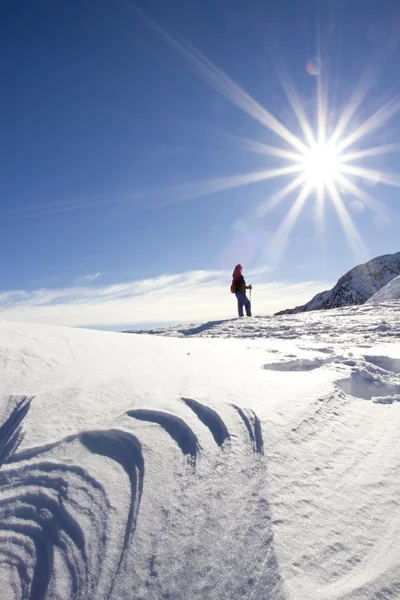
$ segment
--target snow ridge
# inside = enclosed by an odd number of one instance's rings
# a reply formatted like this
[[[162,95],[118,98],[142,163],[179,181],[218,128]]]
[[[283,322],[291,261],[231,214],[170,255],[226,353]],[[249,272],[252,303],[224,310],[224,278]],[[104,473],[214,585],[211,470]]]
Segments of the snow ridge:
[[[195,465],[198,452],[200,448],[197,438],[193,431],[182,418],[166,412],[147,409],[136,409],[127,411],[127,415],[136,419],[160,425],[175,441],[184,455],[189,455],[191,464]]]
[[[182,398],[182,400],[197,416],[210,431],[214,439],[218,446],[222,447],[225,442],[230,439],[230,435],[225,424],[216,411],[211,408],[206,406],[195,400],[190,398]]]

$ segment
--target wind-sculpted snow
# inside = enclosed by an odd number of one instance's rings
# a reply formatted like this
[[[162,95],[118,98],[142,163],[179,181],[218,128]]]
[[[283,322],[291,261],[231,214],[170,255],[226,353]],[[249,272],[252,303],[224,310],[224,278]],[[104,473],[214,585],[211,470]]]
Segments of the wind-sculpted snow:
[[[4,462],[16,449],[22,440],[22,430],[21,423],[29,410],[32,398],[28,398],[27,396],[15,397],[10,396],[4,400],[5,412],[9,414],[0,427],[0,468]]]
[[[9,597],[36,600],[57,597],[61,591],[64,598],[83,599],[109,597],[123,560],[125,551],[134,532],[143,488],[144,464],[140,443],[131,433],[115,430],[86,432],[68,437],[56,443],[12,453],[4,461],[4,467],[0,473],[0,538],[6,543],[0,544],[0,564],[15,568],[19,578],[9,581],[14,594]],[[85,449],[88,454],[100,456],[119,464],[127,475],[130,485],[130,501],[123,518],[124,530],[120,543],[113,542],[113,567],[107,566],[107,582],[104,577],[103,563],[107,555],[107,546],[110,541],[110,521],[112,510],[105,485],[77,463],[86,460],[82,454]],[[21,399],[0,431],[9,435],[20,422],[29,408],[29,399]],[[69,464],[75,457],[77,464]]]
[[[252,443],[253,451],[259,454],[263,454],[263,446],[264,446],[262,434],[261,424],[259,419],[256,414],[252,410],[248,409],[243,409],[238,406],[233,404],[234,409],[237,411],[244,423],[248,431],[250,439]]]
[[[202,449],[194,432],[183,419],[173,414],[162,411],[151,410],[147,409],[136,409],[127,411],[127,415],[138,420],[156,424],[163,428],[177,444],[184,455],[189,455],[191,464],[195,465],[198,454],[200,454]],[[193,399],[187,398],[180,399],[194,412],[199,419],[209,430],[218,446],[222,447],[226,441],[230,439],[230,435],[226,425],[220,415],[213,409]],[[236,405],[232,404],[232,406],[239,415],[245,425],[254,453],[263,454],[263,440],[261,423],[254,411],[247,409],[243,409]]]
[[[179,410],[179,404],[186,405],[188,411],[182,408],[186,424],[196,435],[198,450],[195,469],[188,471],[185,467],[185,461],[178,467],[183,476],[173,478],[173,467],[168,456],[168,443],[178,447],[174,415],[159,414],[143,409],[136,409],[127,412],[135,419],[140,414],[143,424],[133,425],[135,431],[152,451],[147,461],[146,473],[152,478],[161,470],[163,477],[162,485],[157,487],[157,498],[163,509],[159,515],[156,507],[149,516],[154,525],[159,518],[159,532],[156,550],[150,541],[141,546],[141,552],[136,559],[148,575],[145,581],[133,573],[137,598],[174,598],[181,600],[188,598],[206,598],[212,600],[223,598],[239,599],[244,598],[282,600],[286,598],[278,562],[275,554],[271,512],[264,486],[267,465],[264,461],[261,422],[253,411],[223,403],[211,407],[193,398],[185,398],[178,400],[174,410]],[[169,434],[161,440],[156,434],[164,429]],[[138,528],[138,537],[143,537],[145,533]],[[179,504],[171,500],[171,496],[179,500]],[[150,526],[147,519],[146,530]]]
[[[116,599],[121,597],[125,573],[130,571],[132,583],[130,591],[135,597],[152,598],[154,592],[143,593],[142,584],[131,561],[138,551],[142,558],[147,552],[139,552],[135,538],[145,484],[145,457],[139,437],[149,439],[145,430],[134,424],[141,422],[157,428],[152,431],[152,445],[157,448],[159,436],[163,429],[196,469],[196,458],[208,447],[206,430],[201,431],[202,444],[192,428],[184,419],[166,411],[146,409],[130,409],[125,414],[131,421],[123,421],[130,431],[117,429],[85,431],[45,445],[18,450],[18,440],[22,439],[23,420],[30,408],[31,399],[24,396],[5,399],[6,415],[0,429],[0,443],[3,466],[0,474],[0,573],[8,572],[8,587],[4,592],[5,599],[44,600],[63,597],[78,600]],[[255,454],[263,455],[263,440],[260,421],[254,411],[234,405],[223,407],[222,413],[191,398],[180,398],[211,434],[219,448],[227,466],[235,457],[229,458],[231,446],[224,443],[231,439],[225,419],[240,416],[233,426],[236,439],[243,439],[243,451],[249,439]],[[266,573],[246,577],[247,566],[241,577],[239,571],[232,580],[216,587],[229,597],[240,589],[248,597],[285,599],[274,550],[268,515],[268,505],[255,503],[256,518],[267,519],[259,534],[260,543],[264,546]],[[181,492],[183,504],[187,503],[187,511],[181,511],[181,534],[184,539],[191,520],[192,492],[203,488],[203,477],[211,467],[212,454],[202,468],[206,470],[199,480],[194,469]],[[211,488],[213,510],[219,514],[217,497],[221,497],[221,512],[227,511],[221,496],[235,484],[235,470],[228,469],[225,473],[221,471]],[[162,580],[167,574],[154,556],[150,556],[152,584],[161,589],[170,585]],[[167,591],[156,596],[162,598],[199,597],[198,577],[172,596]],[[193,543],[201,549],[201,563],[205,563],[203,534],[209,530],[205,522],[202,529],[196,533]],[[159,499],[161,485],[168,488],[168,481],[153,481],[149,494]],[[113,482],[115,469],[124,475],[116,491]],[[167,541],[168,557],[174,552]],[[220,597],[220,592],[213,596],[210,591],[209,598]],[[219,568],[215,573],[219,580],[221,574]],[[212,469],[206,477],[213,478]]]
[[[0,548],[0,562],[7,564],[10,556],[21,565],[18,570],[23,576],[20,581],[21,598],[39,599],[55,596],[56,587],[60,585],[54,567],[57,563],[57,571],[68,579],[68,588],[61,587],[70,597],[79,598],[91,597],[92,587],[90,580],[98,574],[102,556],[101,547],[95,547],[94,541],[98,535],[104,533],[103,526],[105,497],[96,488],[96,482],[91,480],[84,471],[78,467],[68,467],[43,461],[21,468],[8,469],[0,474],[1,499],[0,504],[0,534],[6,544],[7,554],[3,556],[4,543]],[[85,544],[85,534],[74,515],[82,511],[88,511],[92,525],[97,521],[97,532],[92,530],[93,540],[91,544]],[[79,499],[70,497],[68,492],[71,487],[80,490]],[[86,492],[86,488],[92,488],[91,492]],[[93,559],[100,562],[95,565]]]
[[[226,441],[230,439],[230,435],[224,422],[215,410],[191,398],[182,398],[182,400],[197,416],[210,431],[216,443],[221,447],[224,443]]]
[[[302,417],[301,421],[295,424],[292,428],[290,434],[292,439],[296,444],[308,440],[318,434],[319,435],[327,428],[331,427],[335,418],[343,414],[346,406],[350,400],[343,394],[330,394],[318,399],[316,402],[312,403]]]
[[[255,600],[370,600],[398,598],[400,575],[400,493],[398,483],[400,460],[400,398],[399,305],[380,305],[280,317],[254,317],[207,324],[203,327],[164,331],[181,339],[125,335],[0,322],[0,600],[171,600],[204,599]],[[9,396],[14,391],[36,396]],[[211,340],[197,337],[244,338]]]
[[[127,549],[129,541],[135,530],[143,489],[144,475],[144,460],[139,440],[131,434],[123,431],[113,430],[109,431],[96,431],[84,433],[80,438],[81,443],[93,453],[104,456],[111,459],[120,464],[127,474],[130,482],[130,503],[126,521],[122,552],[118,562],[117,573],[121,566],[123,558],[123,552]]]
[[[199,444],[196,436],[190,427],[181,418],[166,412],[146,409],[137,409],[128,411],[127,415],[136,419],[157,424],[163,428],[175,441],[184,455],[189,455],[192,463],[195,464],[197,455],[199,450]]]

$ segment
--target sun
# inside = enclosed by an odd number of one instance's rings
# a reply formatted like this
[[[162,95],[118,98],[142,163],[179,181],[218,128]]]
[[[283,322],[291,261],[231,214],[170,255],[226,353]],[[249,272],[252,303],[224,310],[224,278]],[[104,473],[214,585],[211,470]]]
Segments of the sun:
[[[173,36],[154,21],[143,11],[135,7],[135,12],[139,14],[153,32],[164,40],[189,66],[202,81],[259,124],[264,135],[268,135],[266,142],[240,136],[227,131],[225,136],[245,151],[269,157],[263,169],[204,180],[184,187],[178,201],[191,200],[226,190],[274,179],[288,180],[264,197],[246,220],[245,226],[250,230],[255,227],[285,200],[290,200],[290,205],[280,223],[274,230],[269,247],[275,255],[281,254],[304,207],[309,203],[313,203],[316,231],[322,235],[325,231],[325,215],[328,202],[336,213],[348,242],[356,256],[366,258],[366,248],[351,215],[351,208],[355,200],[373,212],[376,219],[391,214],[387,206],[365,189],[365,183],[369,186],[376,184],[400,187],[400,174],[371,167],[367,162],[400,150],[400,143],[371,143],[376,133],[386,129],[391,118],[400,111],[400,93],[391,95],[365,118],[361,118],[361,112],[365,112],[364,102],[376,78],[363,75],[341,110],[330,102],[328,73],[319,57],[307,65],[308,74],[315,77],[315,110],[311,116],[289,73],[280,62],[277,72],[287,99],[291,117],[289,127],[231,78],[205,55],[182,36]],[[364,71],[375,73],[375,68]],[[179,197],[174,189],[174,199]]]
[[[339,152],[332,144],[326,143],[316,143],[311,146],[302,159],[302,163],[304,171],[304,178],[306,183],[313,187],[318,188],[322,186],[328,186],[335,182],[340,174],[341,168],[341,158]]]

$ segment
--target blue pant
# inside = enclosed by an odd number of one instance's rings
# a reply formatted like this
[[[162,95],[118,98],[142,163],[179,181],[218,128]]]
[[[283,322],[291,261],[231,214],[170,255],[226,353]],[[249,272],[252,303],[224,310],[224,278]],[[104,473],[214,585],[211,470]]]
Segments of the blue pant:
[[[243,317],[243,306],[245,307],[246,313],[247,316],[251,316],[251,304],[245,293],[241,292],[236,292],[235,296],[236,295],[238,307],[238,313],[239,317]]]

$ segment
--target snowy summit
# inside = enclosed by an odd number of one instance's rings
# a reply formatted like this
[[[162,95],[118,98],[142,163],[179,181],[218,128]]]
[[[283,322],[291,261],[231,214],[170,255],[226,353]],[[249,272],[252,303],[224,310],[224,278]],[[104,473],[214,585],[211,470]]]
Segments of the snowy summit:
[[[356,266],[340,278],[334,287],[330,290],[317,294],[314,298],[304,305],[296,307],[292,309],[286,309],[278,312],[277,315],[292,314],[308,311],[337,308],[342,306],[357,305],[364,303],[395,277],[400,275],[400,252],[379,256],[363,264]]]
[[[134,335],[2,322],[0,326],[1,395],[0,408],[0,575],[2,600],[30,599],[139,600],[161,599],[254,600],[366,600],[400,598],[400,493],[398,484],[400,408],[399,302],[388,305],[369,305],[281,317],[237,319],[188,328],[170,328],[162,335]]]

